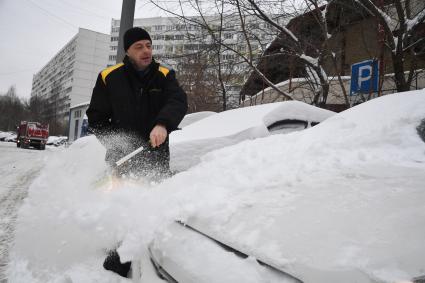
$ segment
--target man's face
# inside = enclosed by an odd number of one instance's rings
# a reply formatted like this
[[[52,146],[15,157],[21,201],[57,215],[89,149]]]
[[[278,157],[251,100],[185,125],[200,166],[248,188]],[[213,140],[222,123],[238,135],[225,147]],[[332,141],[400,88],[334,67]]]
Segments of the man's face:
[[[148,40],[141,40],[132,44],[128,49],[126,53],[127,55],[136,66],[139,70],[143,70],[147,68],[152,61],[152,45],[150,41]]]

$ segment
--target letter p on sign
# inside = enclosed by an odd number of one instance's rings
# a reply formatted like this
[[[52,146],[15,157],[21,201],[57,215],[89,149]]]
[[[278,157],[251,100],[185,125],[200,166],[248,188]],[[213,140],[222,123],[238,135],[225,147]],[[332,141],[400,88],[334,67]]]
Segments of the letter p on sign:
[[[361,89],[362,83],[370,80],[372,76],[372,65],[362,65],[364,66],[360,66],[358,72],[358,88]]]

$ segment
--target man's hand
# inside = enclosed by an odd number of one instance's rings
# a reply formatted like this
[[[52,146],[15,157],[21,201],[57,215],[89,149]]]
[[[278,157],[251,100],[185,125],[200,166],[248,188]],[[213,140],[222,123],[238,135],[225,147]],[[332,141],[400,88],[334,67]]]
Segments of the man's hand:
[[[166,139],[167,135],[167,131],[164,125],[156,125],[152,130],[150,134],[150,142],[152,147],[158,147],[162,144],[163,144]]]

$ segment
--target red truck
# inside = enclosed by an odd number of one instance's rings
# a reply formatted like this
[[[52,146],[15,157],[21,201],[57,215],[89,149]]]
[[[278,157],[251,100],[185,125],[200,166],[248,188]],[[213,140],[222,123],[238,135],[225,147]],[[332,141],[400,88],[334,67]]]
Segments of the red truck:
[[[32,146],[41,150],[45,150],[46,143],[49,136],[49,125],[47,124],[45,125],[38,122],[33,122],[21,121],[17,131],[17,147],[28,148]]]

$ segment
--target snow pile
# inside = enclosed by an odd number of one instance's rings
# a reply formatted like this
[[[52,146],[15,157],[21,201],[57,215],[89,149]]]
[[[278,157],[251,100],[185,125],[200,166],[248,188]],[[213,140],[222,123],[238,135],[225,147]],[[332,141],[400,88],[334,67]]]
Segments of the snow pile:
[[[174,215],[169,215],[162,197],[165,192],[152,190],[158,184],[128,181],[124,181],[113,190],[107,178],[107,167],[104,161],[105,150],[93,135],[76,140],[68,149],[53,152],[41,174],[30,186],[28,196],[19,211],[13,248],[10,253],[11,262],[9,266],[8,276],[9,282],[119,282],[119,276],[103,269],[102,264],[108,250],[117,248],[122,241],[133,242],[131,257],[139,259],[141,255],[141,247],[145,247],[153,239],[155,231],[164,222],[168,223],[174,219]],[[156,282],[150,279],[145,282]]]
[[[118,277],[102,268],[105,251],[120,245],[118,250],[124,260],[137,259],[143,256],[149,243],[158,235],[167,235],[167,227],[176,219],[184,220],[235,247],[288,270],[308,281],[315,277],[325,282],[334,282],[322,272],[358,269],[367,274],[390,282],[399,279],[409,279],[421,271],[425,253],[423,242],[425,235],[425,144],[418,136],[416,128],[425,116],[425,90],[379,98],[334,116],[317,126],[304,131],[247,141],[206,154],[200,164],[159,184],[125,182],[113,191],[106,185],[101,186],[95,182],[103,176],[106,166],[103,160],[105,151],[94,137],[81,138],[66,150],[56,152],[41,176],[30,187],[29,196],[20,210],[9,272],[9,282],[118,282]],[[273,105],[264,105],[240,121],[248,128],[254,128],[260,124],[265,114],[275,109]],[[232,130],[230,125],[219,129],[198,128],[200,122],[192,125],[194,134],[213,137]],[[188,252],[188,257],[192,258],[192,268],[202,272],[204,261],[203,255],[193,256]],[[241,266],[238,274],[249,274]],[[218,272],[215,283],[224,278]]]

